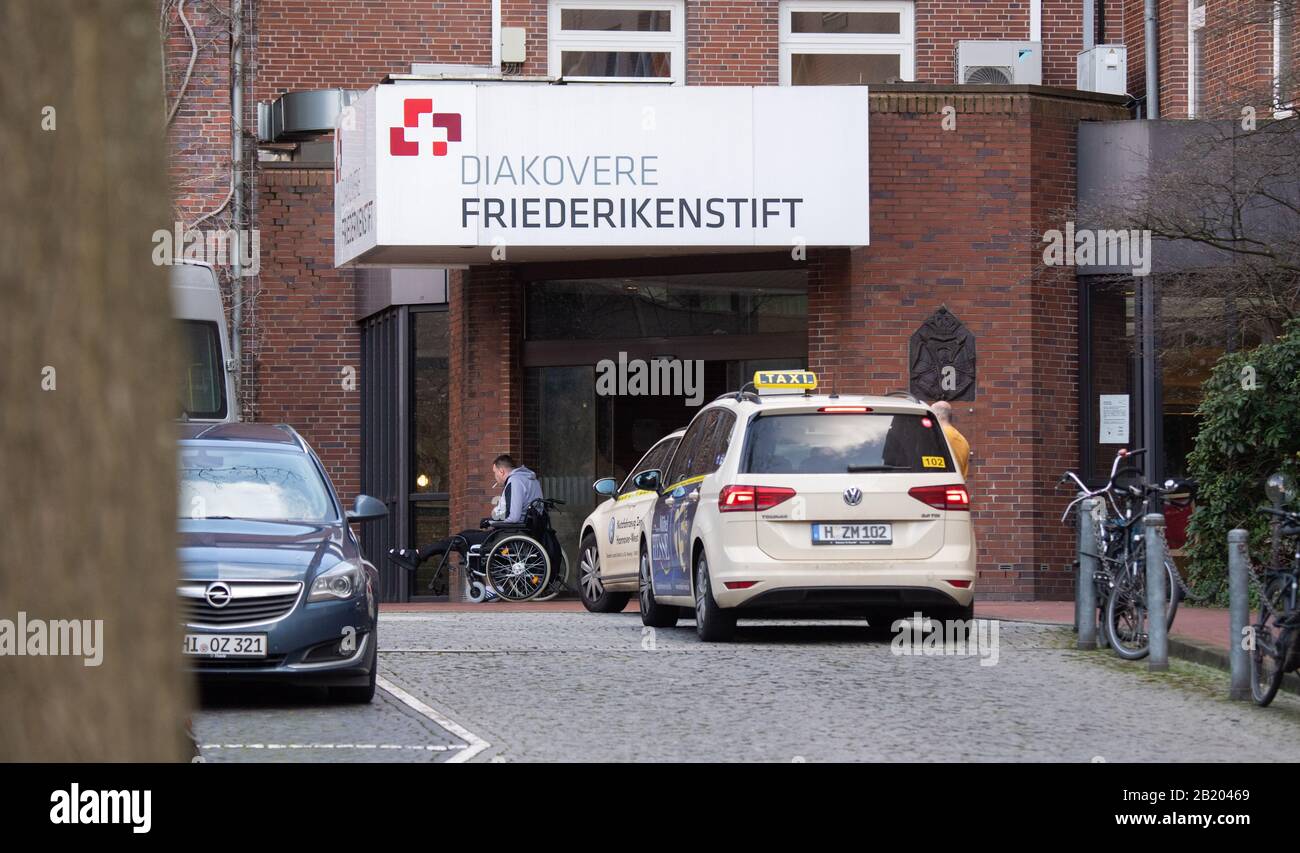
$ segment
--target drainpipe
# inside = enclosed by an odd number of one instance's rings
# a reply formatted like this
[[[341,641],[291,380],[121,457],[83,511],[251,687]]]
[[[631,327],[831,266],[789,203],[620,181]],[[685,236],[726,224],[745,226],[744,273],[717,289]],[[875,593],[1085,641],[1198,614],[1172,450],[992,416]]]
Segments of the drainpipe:
[[[231,94],[232,172],[234,190],[232,216],[235,235],[234,246],[231,318],[231,354],[234,362],[235,406],[242,397],[242,257],[244,205],[242,136],[243,110],[243,0],[231,0],[232,24]]]
[[[1082,51],[1089,51],[1095,46],[1095,34],[1096,30],[1095,11],[1096,4],[1095,0],[1084,0],[1082,12]]]
[[[500,70],[500,53],[502,18],[501,0],[492,0],[491,7],[491,63],[494,68]]]
[[[1029,40],[1036,42],[1041,41],[1041,22],[1042,0],[1030,0],[1030,23]]]
[[[1144,59],[1145,65],[1146,107],[1145,114],[1148,119],[1160,118],[1158,86],[1158,44],[1157,5],[1156,0],[1144,0]]]

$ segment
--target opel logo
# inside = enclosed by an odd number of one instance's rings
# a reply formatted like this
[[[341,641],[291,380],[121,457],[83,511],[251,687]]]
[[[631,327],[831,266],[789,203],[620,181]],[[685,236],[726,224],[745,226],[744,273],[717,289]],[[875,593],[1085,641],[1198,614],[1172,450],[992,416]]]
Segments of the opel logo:
[[[230,602],[232,595],[230,587],[225,582],[215,582],[207,586],[205,593],[205,598],[208,604],[215,609],[219,609],[224,607]]]
[[[856,506],[861,502],[862,496],[862,490],[856,487],[850,487],[843,492],[843,498],[846,504],[850,506]]]

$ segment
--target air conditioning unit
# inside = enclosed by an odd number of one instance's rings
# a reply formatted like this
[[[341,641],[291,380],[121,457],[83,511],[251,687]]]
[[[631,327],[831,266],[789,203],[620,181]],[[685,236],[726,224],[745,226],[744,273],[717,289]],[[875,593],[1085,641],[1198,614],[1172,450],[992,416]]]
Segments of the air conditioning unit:
[[[1121,44],[1103,44],[1079,53],[1077,57],[1077,90],[1121,95],[1126,94],[1127,70],[1126,46]]]
[[[1041,85],[1042,79],[1041,42],[965,40],[957,42],[956,81],[961,84],[1035,85]]]

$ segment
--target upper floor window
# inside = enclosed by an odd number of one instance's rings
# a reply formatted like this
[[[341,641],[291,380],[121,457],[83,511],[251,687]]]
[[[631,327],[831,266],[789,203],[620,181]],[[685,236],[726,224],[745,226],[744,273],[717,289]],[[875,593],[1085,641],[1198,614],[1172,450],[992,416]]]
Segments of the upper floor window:
[[[1296,0],[1275,0],[1273,10],[1273,83],[1274,117],[1279,118],[1291,117],[1294,113],[1294,101],[1298,86],[1295,65],[1295,41],[1297,30]]]
[[[1204,61],[1203,52],[1206,9],[1206,0],[1188,0],[1188,118],[1195,118],[1204,108]]]
[[[786,0],[780,4],[780,81],[782,85],[857,85],[914,79],[914,3],[889,0]]]
[[[549,67],[550,75],[578,81],[659,82],[682,85],[685,81],[685,39],[684,0],[633,2],[626,0],[551,0],[549,14]]]

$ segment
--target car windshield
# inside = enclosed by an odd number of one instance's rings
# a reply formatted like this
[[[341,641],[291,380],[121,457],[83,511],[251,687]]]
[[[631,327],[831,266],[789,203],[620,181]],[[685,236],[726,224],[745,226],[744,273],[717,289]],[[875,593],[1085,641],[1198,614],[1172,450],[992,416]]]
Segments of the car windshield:
[[[321,522],[337,520],[337,514],[324,481],[309,457],[301,453],[282,451],[201,447],[182,449],[180,455],[180,498],[179,515],[184,518],[223,518],[299,522]]]
[[[954,471],[939,424],[933,418],[919,414],[856,413],[852,414],[802,413],[758,416],[750,428],[744,471],[751,473],[839,474],[867,471],[929,473]]]

